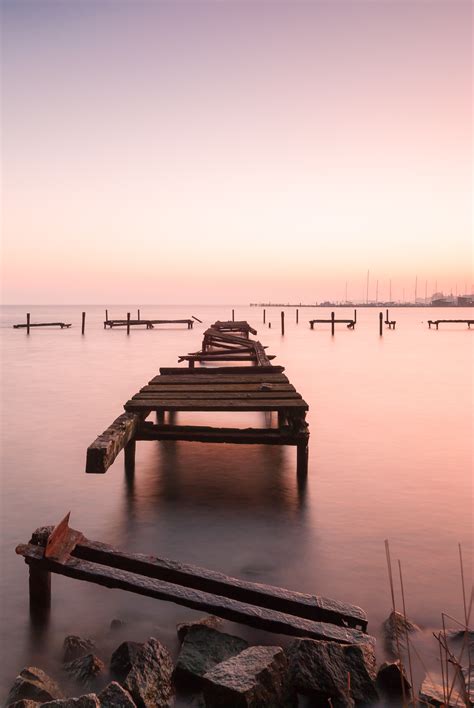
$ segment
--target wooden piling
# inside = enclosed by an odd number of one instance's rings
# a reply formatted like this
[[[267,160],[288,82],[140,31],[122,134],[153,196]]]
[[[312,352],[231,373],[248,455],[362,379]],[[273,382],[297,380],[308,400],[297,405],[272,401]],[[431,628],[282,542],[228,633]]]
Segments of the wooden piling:
[[[265,325],[266,321],[266,311],[267,310],[263,309],[263,322]]]
[[[284,311],[281,311],[281,334],[284,335],[285,333],[285,326],[284,321],[285,315]]]
[[[271,328],[271,322],[269,322],[268,325],[269,328]]]
[[[379,315],[379,335],[382,336],[383,334],[383,312],[380,312]]]
[[[297,444],[297,475],[299,478],[306,477],[308,470],[308,446],[307,442]]]
[[[108,311],[106,308],[105,313],[105,320],[108,321]]]
[[[128,312],[127,315],[127,335],[131,334],[130,333],[130,312]]]
[[[137,312],[137,318],[139,322],[140,320],[140,309],[138,309]]]
[[[354,309],[354,324],[356,324],[357,320],[357,311],[358,310]]]
[[[333,310],[331,313],[331,333],[333,337],[335,333],[335,313]]]
[[[82,319],[81,334],[84,335],[85,331],[85,325],[86,313],[84,312],[82,312]]]
[[[299,319],[299,311],[297,307],[296,312],[296,322],[298,325]]]
[[[232,309],[232,321],[235,321],[235,316],[234,309]]]
[[[127,444],[124,449],[124,461],[125,471],[127,475],[133,475],[135,468],[136,441],[134,437]]]
[[[29,563],[29,592],[30,610],[32,614],[40,613],[45,610],[49,609],[51,605],[51,573],[38,566],[34,563]]]
[[[388,324],[389,318],[389,311],[387,307],[386,312],[386,320]]]
[[[27,329],[27,333],[29,336],[30,332],[30,313],[27,313],[26,317]]]

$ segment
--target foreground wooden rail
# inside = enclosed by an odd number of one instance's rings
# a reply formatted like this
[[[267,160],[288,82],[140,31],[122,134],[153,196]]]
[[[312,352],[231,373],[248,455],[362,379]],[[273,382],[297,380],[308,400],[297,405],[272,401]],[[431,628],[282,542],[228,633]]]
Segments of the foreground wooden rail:
[[[34,532],[28,544],[21,544],[16,549],[17,554],[22,555],[30,569],[30,605],[33,613],[51,607],[51,572],[111,588],[117,588],[215,614],[226,619],[268,631],[346,643],[365,643],[373,639],[367,634],[367,616],[361,608],[330,599],[230,577],[218,572],[148,555],[127,553],[102,543],[86,539],[81,532],[68,528],[69,515],[56,527],[42,527]]]
[[[194,367],[194,358],[188,369],[178,367],[164,368],[124,405],[125,411],[87,449],[86,473],[105,473],[121,450],[125,449],[125,463],[128,473],[134,470],[136,441],[180,440],[189,442],[284,445],[297,446],[297,473],[303,476],[307,474],[309,433],[306,418],[308,406],[283,373],[284,367],[272,366],[263,346],[258,341],[247,339],[246,334],[255,331],[245,323],[218,323],[205,331],[202,352],[180,358],[196,357],[197,361],[232,361],[251,360],[256,366]],[[165,420],[165,415],[188,411],[197,412],[277,412],[279,427],[251,428],[233,428],[192,425],[177,425]],[[152,413],[156,414],[156,424],[145,419]],[[246,344],[244,355],[242,342]],[[230,328],[233,334],[227,334]]]
[[[439,319],[437,320],[428,320],[428,324],[430,329],[431,329],[431,325],[435,325],[437,330],[440,323],[467,323],[469,330],[472,323],[474,326],[474,319]]]

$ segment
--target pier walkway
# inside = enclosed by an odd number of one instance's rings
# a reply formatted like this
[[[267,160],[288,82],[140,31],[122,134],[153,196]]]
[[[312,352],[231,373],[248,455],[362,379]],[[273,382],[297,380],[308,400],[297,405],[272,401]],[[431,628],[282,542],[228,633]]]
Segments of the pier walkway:
[[[159,319],[108,319],[104,321],[104,329],[108,328],[121,327],[144,326],[148,329],[153,329],[155,325],[168,324],[186,324],[188,329],[192,329],[194,323],[193,319],[173,319],[169,320]]]
[[[441,319],[437,320],[428,320],[428,324],[430,329],[431,329],[431,325],[435,325],[437,330],[440,323],[465,323],[467,324],[469,329],[470,329],[471,324],[474,325],[474,319]]]
[[[245,333],[252,331],[246,327],[232,330],[245,335],[240,337],[224,333],[230,323],[215,323],[204,335],[202,352],[195,354],[189,368],[176,367],[164,368],[124,405],[125,412],[116,419],[107,430],[90,445],[87,451],[86,473],[105,473],[121,450],[125,448],[125,462],[127,469],[134,469],[136,441],[171,440],[243,444],[289,445],[297,447],[297,475],[307,475],[309,434],[306,418],[308,405],[283,373],[284,367],[271,365],[261,343],[246,338]],[[276,412],[278,416],[278,427],[240,428],[185,425],[175,425],[174,414],[187,411],[198,412]],[[252,366],[194,367],[194,360],[202,361],[203,353],[208,353],[215,361],[225,357],[225,362],[248,360],[254,361]],[[225,354],[213,355],[220,341],[227,348]],[[239,353],[245,340],[250,348],[243,354]],[[156,413],[156,423],[146,420],[151,413]],[[230,343],[229,338],[238,339],[237,345]],[[165,423],[166,413],[169,417]]]

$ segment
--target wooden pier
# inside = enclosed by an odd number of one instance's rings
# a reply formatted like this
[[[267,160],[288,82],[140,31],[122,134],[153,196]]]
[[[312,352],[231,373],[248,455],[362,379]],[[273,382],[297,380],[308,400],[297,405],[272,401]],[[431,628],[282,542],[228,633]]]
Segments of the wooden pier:
[[[288,635],[355,644],[375,641],[367,633],[367,614],[359,607],[322,597],[230,577],[218,572],[157,557],[121,551],[103,543],[86,539],[81,532],[69,528],[69,514],[55,527],[43,527],[36,530],[28,543],[17,546],[16,553],[23,556],[29,568],[30,580],[30,606],[32,614],[40,614],[51,607],[51,574],[53,573],[170,602],[197,610],[210,612],[220,617],[256,628]]]
[[[28,329],[35,327],[59,327],[60,329],[69,328],[72,326],[71,323],[57,322],[51,322],[47,323],[22,323],[13,325],[13,328],[17,329],[24,328]]]
[[[104,321],[104,329],[109,328],[122,327],[143,326],[147,329],[153,329],[155,325],[170,324],[186,324],[188,329],[193,329],[194,319],[173,319],[169,320],[159,319],[141,319],[108,319]]]
[[[310,327],[313,330],[315,324],[331,324],[331,334],[334,335],[335,331],[335,324],[346,324],[347,328],[354,330],[357,320],[357,313],[355,309],[353,318],[340,319],[342,318],[335,319],[335,313],[331,311],[331,318],[319,319],[313,319],[309,321]]]
[[[128,470],[134,470],[136,441],[169,440],[245,444],[291,445],[297,447],[297,473],[303,476],[307,475],[309,434],[306,418],[308,405],[283,373],[284,367],[272,365],[261,343],[246,338],[245,332],[256,331],[237,323],[241,329],[231,331],[244,333],[244,337],[226,334],[230,323],[216,323],[204,333],[202,352],[191,355],[190,368],[172,367],[164,368],[124,405],[125,412],[116,419],[109,428],[90,445],[87,451],[86,473],[105,473],[121,450],[125,448],[125,462]],[[223,428],[165,423],[165,414],[184,412],[276,412],[278,416],[278,427],[253,428]],[[210,361],[202,356],[207,353],[215,360],[236,361],[252,360],[255,366],[194,367],[194,361]],[[208,348],[218,347],[219,343],[224,345],[225,354],[214,356]],[[247,342],[249,348],[241,354],[241,341]],[[157,423],[145,420],[154,411]],[[239,339],[238,345],[228,340]]]
[[[467,323],[469,330],[472,323],[474,326],[474,319],[439,319],[437,320],[428,320],[428,325],[431,330],[431,325],[435,325],[437,330],[440,323]]]

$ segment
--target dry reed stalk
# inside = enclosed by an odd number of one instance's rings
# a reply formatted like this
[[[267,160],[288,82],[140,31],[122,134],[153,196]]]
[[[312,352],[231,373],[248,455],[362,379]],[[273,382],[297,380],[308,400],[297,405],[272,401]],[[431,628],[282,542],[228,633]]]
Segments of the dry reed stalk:
[[[413,674],[411,658],[410,647],[410,642],[407,623],[407,619],[404,588],[402,571],[401,564],[400,560],[398,560],[400,582],[402,601],[403,613],[405,620],[405,631],[407,648],[407,652],[409,668],[411,688],[411,699],[414,703],[414,693],[413,695],[414,687]]]
[[[395,635],[398,659],[400,667],[402,698],[403,706],[407,705],[406,698],[403,671],[403,666],[398,633],[396,625],[396,608],[394,587],[390,553],[389,542],[386,538],[385,543],[386,556],[389,580],[392,602],[392,607],[394,619]]]

